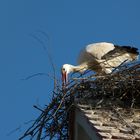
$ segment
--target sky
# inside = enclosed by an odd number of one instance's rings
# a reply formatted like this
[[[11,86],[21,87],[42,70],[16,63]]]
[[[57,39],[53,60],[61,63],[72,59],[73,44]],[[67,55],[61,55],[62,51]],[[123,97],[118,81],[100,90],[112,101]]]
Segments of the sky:
[[[24,130],[30,126],[27,122],[36,118],[41,113],[32,106],[36,104],[43,107],[44,105],[49,103],[51,99],[53,87],[53,81],[51,77],[53,73],[52,67],[47,54],[51,55],[51,59],[54,63],[57,77],[60,81],[60,71],[61,65],[65,63],[76,64],[78,54],[82,48],[89,44],[103,41],[121,45],[127,45],[134,46],[140,49],[140,0],[60,0],[1,0],[0,3],[0,112],[0,139],[5,140],[16,140],[23,134]],[[37,73],[46,73],[51,76],[38,76],[25,80],[22,79]],[[10,133],[19,128],[15,133]],[[45,51],[43,44],[47,46]]]

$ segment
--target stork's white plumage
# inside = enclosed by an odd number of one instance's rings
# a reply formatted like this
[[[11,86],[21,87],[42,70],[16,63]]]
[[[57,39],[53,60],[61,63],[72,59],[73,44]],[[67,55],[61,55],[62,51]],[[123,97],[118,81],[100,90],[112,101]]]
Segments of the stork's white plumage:
[[[81,52],[78,59],[78,64],[80,65],[74,66],[69,64],[65,64],[63,65],[61,70],[62,72],[62,77],[63,83],[64,83],[68,82],[68,74],[71,72],[82,72],[88,69],[90,69],[98,73],[107,73],[105,74],[111,73],[113,69],[117,67],[124,62],[128,62],[133,61],[137,59],[139,54],[138,49],[133,47],[127,46],[121,46],[115,45],[111,43],[101,42],[102,43],[97,43],[91,44],[85,47]]]

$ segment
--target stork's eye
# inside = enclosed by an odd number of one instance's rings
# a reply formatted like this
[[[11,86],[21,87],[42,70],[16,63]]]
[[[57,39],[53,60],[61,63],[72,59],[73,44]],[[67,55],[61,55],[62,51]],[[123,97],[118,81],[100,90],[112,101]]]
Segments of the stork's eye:
[[[63,71],[65,71],[65,68],[62,68]]]

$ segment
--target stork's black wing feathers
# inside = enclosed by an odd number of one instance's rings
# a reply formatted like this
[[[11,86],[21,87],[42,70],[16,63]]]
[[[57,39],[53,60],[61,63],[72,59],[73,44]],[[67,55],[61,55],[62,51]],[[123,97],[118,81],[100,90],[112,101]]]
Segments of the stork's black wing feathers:
[[[115,48],[114,49],[110,51],[101,58],[102,59],[111,59],[111,58],[119,56],[125,53],[129,53],[137,55],[135,56],[139,55],[138,49],[134,47],[128,46],[124,46],[114,45]]]
[[[114,46],[120,48],[126,52],[134,54],[139,55],[138,48],[133,47],[129,46],[118,46],[116,45]]]

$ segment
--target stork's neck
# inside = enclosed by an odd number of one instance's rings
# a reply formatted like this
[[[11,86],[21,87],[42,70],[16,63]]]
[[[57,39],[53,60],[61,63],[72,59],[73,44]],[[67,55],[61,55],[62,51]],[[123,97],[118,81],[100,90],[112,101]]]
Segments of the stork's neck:
[[[75,66],[73,65],[71,65],[71,72],[85,72],[83,71],[87,70],[87,65],[88,64],[84,63],[83,64]]]

